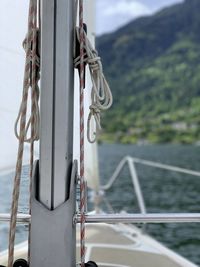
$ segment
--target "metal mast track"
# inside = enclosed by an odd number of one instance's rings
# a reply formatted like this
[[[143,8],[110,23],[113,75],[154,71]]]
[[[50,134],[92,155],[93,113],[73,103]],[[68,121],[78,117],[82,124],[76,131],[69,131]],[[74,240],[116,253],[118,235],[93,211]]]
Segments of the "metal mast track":
[[[75,211],[75,181],[77,164],[73,164],[73,119],[74,77],[73,54],[74,28],[75,6],[75,0],[41,0],[41,102],[41,116],[40,139],[40,160],[35,164],[32,199],[31,237],[30,252],[30,267],[36,267],[40,266],[45,267],[53,266],[66,267],[75,266],[76,262],[75,258],[76,236],[75,226],[73,223],[73,219]]]

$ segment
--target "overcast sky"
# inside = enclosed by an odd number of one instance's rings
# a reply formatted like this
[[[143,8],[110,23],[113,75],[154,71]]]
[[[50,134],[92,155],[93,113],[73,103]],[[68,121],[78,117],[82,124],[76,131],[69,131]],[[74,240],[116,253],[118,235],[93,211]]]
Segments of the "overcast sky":
[[[148,15],[152,14],[162,8],[176,3],[183,2],[183,0],[96,0],[97,3],[96,8],[97,13],[96,30],[97,36],[103,33],[112,31],[125,24],[133,19],[144,15]]]

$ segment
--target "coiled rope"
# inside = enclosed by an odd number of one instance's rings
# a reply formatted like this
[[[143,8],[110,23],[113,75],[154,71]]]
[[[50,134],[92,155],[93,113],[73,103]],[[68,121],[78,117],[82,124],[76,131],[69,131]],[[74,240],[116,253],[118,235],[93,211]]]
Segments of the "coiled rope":
[[[100,115],[101,111],[109,109],[111,107],[113,100],[111,91],[103,73],[103,69],[101,59],[98,55],[98,53],[92,46],[84,30],[83,34],[84,36],[84,53],[83,60],[85,64],[87,63],[89,67],[92,84],[91,97],[90,114],[89,112],[87,123],[87,138],[90,143],[94,143],[98,136],[99,131],[101,130]],[[92,118],[94,118],[96,125],[96,132],[91,133],[91,126]],[[79,55],[74,61],[75,67],[79,66],[81,59]],[[77,39],[81,42],[80,32],[79,28],[76,28]]]
[[[20,107],[19,113],[15,125],[15,134],[19,140],[17,161],[14,181],[14,185],[12,198],[11,217],[9,234],[8,263],[8,267],[12,267],[14,258],[14,245],[15,241],[16,225],[18,206],[22,168],[23,153],[24,147],[24,142],[28,142],[31,144],[30,151],[31,149],[30,166],[30,179],[32,175],[33,165],[33,159],[34,141],[39,139],[39,106],[38,108],[39,92],[38,84],[39,78],[39,59],[37,55],[37,0],[30,0],[29,8],[28,23],[28,31],[27,36],[23,44],[25,48],[26,54],[23,87],[22,101]],[[27,111],[28,97],[30,87],[32,91],[31,96],[32,101],[31,112],[31,116],[26,124]],[[28,133],[31,126],[31,134],[28,138]],[[31,178],[30,180],[30,191],[31,189]],[[19,127],[19,131],[17,130]]]

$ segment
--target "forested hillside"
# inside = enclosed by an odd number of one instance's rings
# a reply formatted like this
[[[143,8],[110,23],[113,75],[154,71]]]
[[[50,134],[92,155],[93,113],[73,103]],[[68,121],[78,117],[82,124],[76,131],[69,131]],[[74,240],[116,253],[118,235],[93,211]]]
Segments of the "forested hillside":
[[[185,0],[185,2],[165,9],[154,15],[149,17],[140,18],[126,25],[115,32],[101,36],[97,38],[97,48],[102,59],[104,68],[104,72],[110,83],[114,98],[114,105],[109,111],[103,114],[102,121],[104,130],[102,136],[103,140],[126,143],[145,142],[157,143],[172,142],[192,143],[200,141],[200,0]]]

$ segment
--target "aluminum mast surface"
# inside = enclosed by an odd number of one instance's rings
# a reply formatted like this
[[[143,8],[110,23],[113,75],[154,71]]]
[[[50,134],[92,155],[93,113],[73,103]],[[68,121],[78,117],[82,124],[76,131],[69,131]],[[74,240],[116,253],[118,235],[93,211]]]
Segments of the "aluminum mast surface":
[[[76,242],[75,229],[73,222],[73,218],[75,211],[75,186],[76,164],[73,165],[73,112],[74,78],[73,55],[74,15],[75,13],[74,0],[42,0],[41,5],[41,18],[42,22],[41,33],[41,118],[40,141],[40,162],[35,166],[34,187],[32,201],[31,240],[31,258],[30,263],[32,267],[47,267],[51,266],[70,267],[75,266],[75,246]]]

